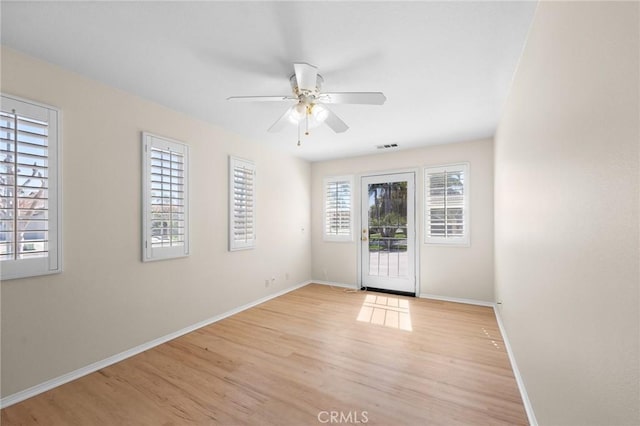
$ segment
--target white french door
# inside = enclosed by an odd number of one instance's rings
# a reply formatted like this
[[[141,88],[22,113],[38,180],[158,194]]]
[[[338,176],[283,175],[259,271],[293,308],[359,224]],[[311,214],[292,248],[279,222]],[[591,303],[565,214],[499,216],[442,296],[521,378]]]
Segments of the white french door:
[[[402,173],[361,177],[361,213],[362,217],[360,234],[361,246],[361,268],[362,286],[378,289],[400,292],[415,293],[416,282],[415,265],[415,172]]]

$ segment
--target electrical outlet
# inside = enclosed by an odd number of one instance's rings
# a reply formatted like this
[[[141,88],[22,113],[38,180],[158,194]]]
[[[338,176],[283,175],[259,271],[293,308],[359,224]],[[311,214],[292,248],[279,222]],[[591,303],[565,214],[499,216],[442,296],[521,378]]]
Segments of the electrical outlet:
[[[268,287],[270,283],[271,282],[267,279],[265,279],[265,287]]]
[[[285,280],[289,280],[290,277],[288,272],[286,273],[285,274]]]

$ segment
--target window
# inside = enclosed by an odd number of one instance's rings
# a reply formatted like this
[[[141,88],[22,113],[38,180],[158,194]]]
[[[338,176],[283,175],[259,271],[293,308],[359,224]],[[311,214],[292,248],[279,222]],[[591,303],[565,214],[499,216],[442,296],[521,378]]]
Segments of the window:
[[[350,176],[343,176],[339,177],[329,177],[324,179],[324,231],[323,233],[325,241],[352,241],[352,196],[353,178]]]
[[[0,265],[2,280],[47,274],[61,271],[61,222],[59,188],[59,111],[50,107],[2,94],[0,112]]]
[[[231,251],[255,248],[255,166],[252,162],[234,157],[230,157],[229,162],[229,183],[230,187],[229,192],[230,196],[229,211],[229,250]]]
[[[143,154],[143,261],[157,260],[187,256],[189,251],[188,155],[189,151],[188,145],[144,132],[142,136]]]
[[[468,197],[469,187],[468,164],[464,163],[437,167],[425,168],[425,243],[440,244],[468,245],[470,241]]]

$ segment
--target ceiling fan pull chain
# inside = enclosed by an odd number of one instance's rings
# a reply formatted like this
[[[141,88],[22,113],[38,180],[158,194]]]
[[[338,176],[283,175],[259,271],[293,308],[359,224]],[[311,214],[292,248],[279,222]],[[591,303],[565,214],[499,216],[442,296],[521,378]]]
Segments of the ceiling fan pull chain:
[[[307,113],[305,115],[305,123],[306,127],[305,134],[307,137],[309,134],[309,111],[307,111]]]
[[[297,145],[298,147],[301,146],[300,136],[301,130],[301,124],[299,120],[298,123],[298,140]]]

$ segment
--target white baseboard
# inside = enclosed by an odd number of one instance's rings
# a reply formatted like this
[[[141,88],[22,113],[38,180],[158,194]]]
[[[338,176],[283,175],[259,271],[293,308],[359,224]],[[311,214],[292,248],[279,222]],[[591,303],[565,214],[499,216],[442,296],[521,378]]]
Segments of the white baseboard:
[[[472,299],[458,298],[427,294],[422,293],[418,296],[421,298],[443,301],[459,303],[491,307],[494,307],[495,303],[491,302],[484,301]]]
[[[324,285],[336,287],[339,287],[351,289],[357,289],[357,286],[352,284],[339,283],[335,282],[326,281],[320,280],[312,280],[311,283],[319,284]]]
[[[142,344],[127,350],[68,373],[62,375],[0,399],[0,408],[4,408],[22,401],[84,376],[116,363],[198,329],[216,322],[245,310],[256,306],[270,300],[307,285],[316,281],[306,281],[228,311],[153,340]]]
[[[496,306],[494,304],[494,309],[495,315],[503,340],[519,390],[528,419],[531,426],[538,426],[531,402],[530,401],[523,380],[516,363],[511,346],[508,339],[500,314]]]

